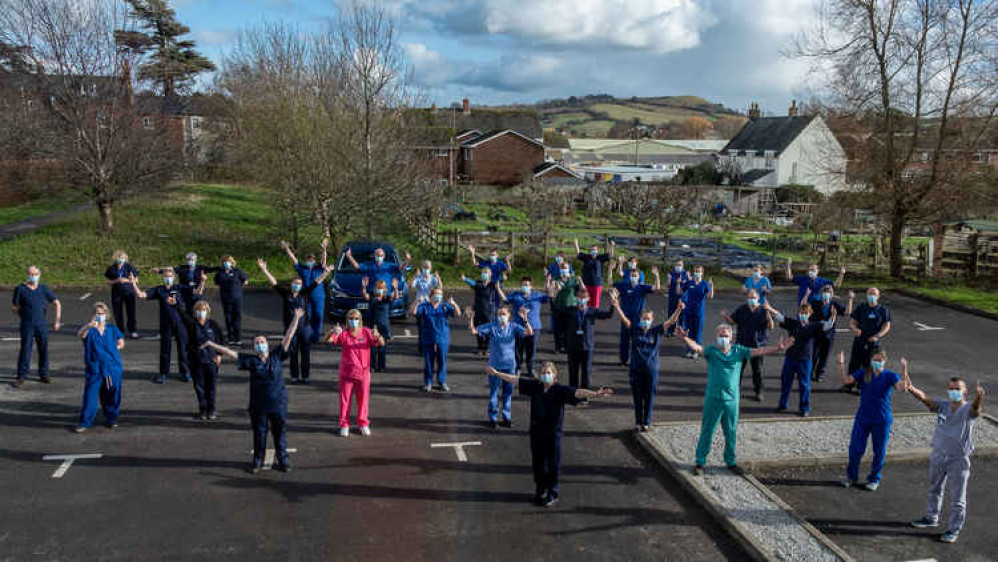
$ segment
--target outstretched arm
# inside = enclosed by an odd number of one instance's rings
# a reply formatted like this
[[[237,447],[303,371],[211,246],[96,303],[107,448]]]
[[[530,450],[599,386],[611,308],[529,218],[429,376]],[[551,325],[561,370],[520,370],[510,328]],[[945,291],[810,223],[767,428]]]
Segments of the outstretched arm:
[[[147,297],[147,293],[140,289],[137,284],[138,280],[133,274],[129,278],[129,282],[131,283],[136,294],[139,298],[146,299]]]
[[[786,264],[786,277],[787,281],[793,281],[792,264],[792,258],[788,258]]]
[[[655,279],[654,289],[656,293],[661,291],[661,281],[660,272],[657,266],[652,266],[652,273]]]
[[[677,305],[677,307],[673,314],[667,320],[664,324],[664,328],[668,328],[672,326],[677,324],[682,313],[685,308],[685,304],[681,300]]]
[[[347,248],[344,253],[344,255],[348,261],[354,269],[360,269],[360,266],[354,257],[353,257],[351,248]]]
[[[734,320],[728,312],[727,310],[721,310],[720,314],[723,320],[727,323],[733,326],[736,324]]]
[[[779,343],[775,345],[762,348],[755,348],[751,349],[751,356],[754,357],[777,354],[786,350],[793,344],[795,338],[790,338],[788,339],[781,339]]]
[[[575,254],[581,254],[581,251],[578,239],[576,236],[574,239]]]
[[[688,333],[679,326],[675,327],[675,333],[679,336],[682,342],[690,349],[695,353],[702,354],[703,350],[702,346],[695,341],[688,337]]]
[[[608,387],[601,387],[595,391],[582,388],[577,389],[574,396],[578,399],[593,399],[602,398],[613,394],[613,389]]]
[[[257,264],[268,281],[271,286],[273,287],[277,285],[277,281],[269,271],[267,267],[267,262],[261,258],[257,260]]]
[[[467,250],[469,251],[471,260],[473,265],[477,267],[478,265],[478,261],[475,248],[473,245],[469,245],[468,247],[467,245]]]
[[[281,239],[280,244],[281,248],[285,251],[292,263],[296,266],[299,264],[299,261],[293,252],[290,248],[289,244],[285,241]]]
[[[467,313],[469,330],[471,334],[477,336],[478,332],[474,324],[474,309],[471,307],[467,307],[466,312]]]
[[[625,329],[630,329],[632,324],[623,312],[619,304],[619,293],[615,288],[611,288],[610,293],[610,303]]]
[[[843,282],[846,273],[846,269],[844,266],[840,268],[838,277],[837,278],[833,285],[836,289],[840,288]]]
[[[221,355],[234,359],[238,359],[238,353],[233,350],[232,349],[209,340],[202,345],[202,349],[209,348],[213,349]]]
[[[847,317],[851,317],[853,310],[855,294],[851,289],[848,293],[848,300],[846,309],[845,314]]]
[[[520,377],[518,375],[510,373],[504,373],[498,370],[493,367],[489,366],[486,371],[488,375],[495,376],[499,378],[505,382],[514,383],[518,381]]]

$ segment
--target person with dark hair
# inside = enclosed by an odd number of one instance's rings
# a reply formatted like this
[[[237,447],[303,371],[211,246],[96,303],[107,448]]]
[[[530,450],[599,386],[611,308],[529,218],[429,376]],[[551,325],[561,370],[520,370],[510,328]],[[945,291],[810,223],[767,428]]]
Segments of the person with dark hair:
[[[292,262],[295,272],[302,280],[303,285],[310,286],[328,268],[328,249],[329,239],[324,237],[321,243],[321,261],[317,261],[317,256],[313,253],[307,254],[304,262],[299,261],[287,242],[283,240],[279,244]],[[309,293],[309,301],[308,320],[312,342],[314,342],[322,335],[325,309],[326,289],[324,283],[320,282],[314,284],[314,288]]]
[[[582,252],[577,237],[574,242],[578,259],[583,262],[582,275],[584,284],[589,294],[593,307],[599,309],[603,286],[603,271],[605,264],[613,262],[615,248],[615,241],[609,240],[607,253],[600,253],[599,245],[594,244],[589,247],[587,253]]]
[[[769,312],[761,303],[758,292],[754,289],[748,289],[747,294],[746,304],[738,307],[732,315],[725,311],[720,312],[722,317],[727,323],[737,326],[736,343],[751,349],[767,346],[768,332],[774,328],[773,319]],[[747,365],[751,364],[755,401],[760,402],[764,399],[764,383],[763,374],[764,356],[754,356],[742,364],[739,379],[740,385]]]
[[[781,375],[781,389],[777,412],[785,412],[789,405],[789,397],[796,377],[799,393],[799,416],[804,417],[810,416],[810,401],[811,365],[814,341],[823,332],[834,328],[837,317],[837,311],[833,309],[828,320],[821,322],[811,320],[813,311],[809,303],[800,304],[796,318],[787,318],[768,303],[764,306],[779,325],[786,330],[794,343],[786,352]]]
[[[450,344],[450,336],[449,317],[461,316],[461,309],[453,298],[445,303],[442,287],[435,286],[427,299],[415,299],[410,314],[416,317],[422,334],[419,345],[424,362],[422,391],[429,393],[433,388],[434,375],[436,376],[437,388],[443,392],[449,392],[450,388],[447,383],[447,360]]]
[[[839,275],[835,281],[819,276],[820,271],[817,263],[810,264],[806,275],[794,276],[792,269],[792,259],[788,258],[786,265],[786,279],[798,287],[797,302],[807,299],[807,302],[814,307],[818,302],[822,288],[827,285],[831,285],[837,289],[841,287],[846,271],[844,267],[840,268]]]
[[[652,266],[652,273],[655,279],[655,285],[645,284],[643,280],[643,275],[637,268],[628,270],[627,275],[620,281],[613,284],[611,271],[610,278],[612,287],[618,296],[618,302],[624,314],[632,325],[639,322],[641,313],[644,309],[647,295],[661,291],[661,278],[657,266]],[[629,364],[629,354],[631,349],[630,340],[631,330],[621,321],[619,331],[618,356],[619,363],[625,366]]]
[[[512,270],[512,256],[509,255],[501,259],[497,248],[492,248],[487,258],[479,258],[474,245],[469,245],[467,248],[471,256],[472,263],[481,270],[488,269],[490,273],[490,279],[495,283],[497,287],[502,285],[508,275]],[[492,294],[494,308],[498,308],[501,304],[501,300],[497,292]]]
[[[521,325],[530,324],[533,330],[533,334],[516,340],[516,373],[533,376],[534,372],[535,358],[542,328],[540,313],[543,304],[550,301],[550,296],[541,291],[533,291],[532,277],[526,276],[521,279],[521,289],[508,294],[504,293],[501,287],[496,286],[501,299],[512,306],[513,314],[516,322]],[[520,315],[520,310],[527,310],[527,318],[523,319]]]
[[[611,310],[602,311],[589,305],[589,294],[584,286],[579,286],[575,292],[576,306],[566,316],[566,350],[569,374],[569,384],[574,387],[591,389],[591,382],[593,359],[595,351],[595,320],[600,319],[608,319],[614,314]]]
[[[462,274],[461,280],[470,286],[474,294],[474,301],[473,308],[476,325],[480,326],[490,323],[495,315],[498,294],[497,290],[498,284],[492,276],[492,270],[488,268],[482,268],[479,273],[480,280],[471,280]],[[488,334],[476,333],[476,339],[478,355],[484,358],[487,354],[489,347]]]
[[[173,268],[167,267],[156,270],[162,275],[163,284],[144,291],[139,288],[135,277],[129,278],[138,297],[147,300],[156,300],[159,304],[159,375],[152,381],[158,384],[165,383],[170,371],[171,355],[171,344],[176,341],[178,370],[182,382],[191,382],[188,358],[188,335],[179,311],[184,309],[183,287],[177,283]]]
[[[555,353],[562,353],[566,351],[567,323],[568,317],[577,305],[575,294],[578,288],[585,286],[582,277],[572,275],[572,267],[566,262],[561,262],[559,270],[559,276],[549,281],[547,289],[552,302],[552,313],[554,317],[553,329],[554,333]]]
[[[677,259],[674,263],[673,267],[669,274],[667,285],[668,297],[668,315],[671,317],[682,301],[682,289],[684,285],[692,280],[692,274],[684,268],[684,259]],[[668,338],[674,336],[675,325],[669,327],[667,334]],[[681,315],[678,325],[686,328]]]
[[[228,344],[242,346],[242,309],[243,287],[248,284],[248,275],[238,267],[234,256],[228,255],[222,257],[222,268],[217,271],[214,278],[214,282],[220,289],[220,297],[222,302],[226,333],[226,340]]]
[[[874,287],[867,289],[866,301],[855,308],[851,314],[850,327],[854,336],[849,362],[849,373],[854,372],[869,366],[872,356],[880,350],[882,341],[889,333],[892,327],[890,311],[888,307],[880,302],[880,290]],[[860,393],[863,382],[861,378],[856,380],[854,384],[844,384],[840,390],[847,393],[855,387]]]
[[[706,301],[714,297],[714,287],[711,279],[704,279],[704,268],[700,264],[694,267],[693,279],[683,284],[682,289],[683,293],[681,297],[686,306],[683,315],[684,329],[698,345],[702,344],[703,327],[706,321]],[[692,359],[698,359],[699,353],[692,348],[689,348],[685,356]]]
[[[391,280],[391,292],[388,291],[388,286],[384,280],[376,280],[373,290],[369,289],[369,279],[365,276],[362,280],[362,292],[365,299],[369,304],[367,314],[367,323],[369,328],[376,328],[385,340],[386,344],[378,347],[375,351],[372,362],[372,371],[378,373],[386,371],[387,347],[392,338],[390,326],[390,315],[392,303],[399,298],[398,283],[397,277]]]
[[[825,322],[831,318],[833,313],[839,318],[848,317],[853,313],[854,291],[848,291],[848,303],[844,305],[834,299],[834,289],[830,284],[821,288],[820,304],[812,305],[813,311],[811,321]],[[828,358],[834,345],[836,331],[834,323],[829,329],[821,333],[815,338],[812,359],[812,372],[811,377],[812,381],[822,381],[825,375]]]

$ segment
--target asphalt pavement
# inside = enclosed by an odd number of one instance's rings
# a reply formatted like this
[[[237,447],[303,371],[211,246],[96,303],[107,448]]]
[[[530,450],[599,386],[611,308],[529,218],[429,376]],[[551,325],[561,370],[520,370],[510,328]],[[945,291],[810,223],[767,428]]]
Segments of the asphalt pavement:
[[[195,421],[192,385],[174,379],[162,386],[149,382],[157,369],[156,308],[147,302],[139,306],[142,340],[126,343],[123,409],[118,430],[95,429],[83,435],[71,434],[79,409],[82,380],[80,343],[72,336],[101,294],[88,295],[63,293],[65,328],[51,339],[53,386],[32,380],[19,390],[0,384],[0,494],[8,508],[0,512],[0,560],[198,560],[202,559],[537,560],[566,556],[584,560],[711,560],[744,558],[737,545],[636,445],[626,370],[617,365],[617,321],[599,322],[595,382],[615,387],[617,396],[566,412],[561,503],[550,509],[534,507],[528,436],[529,403],[514,399],[514,428],[495,431],[484,426],[488,384],[463,322],[454,322],[449,366],[451,394],[423,394],[412,320],[392,326],[397,337],[389,356],[389,372],[372,377],[371,437],[337,435],[335,374],[340,354],[327,346],[314,347],[311,386],[289,386],[289,444],[294,470],[286,475],[268,470],[255,476],[245,473],[252,441],[245,412],[248,392],[246,377],[226,361],[219,381],[219,420]],[[901,353],[908,357],[917,384],[941,394],[951,373],[961,373],[996,387],[995,322],[903,297],[889,296],[896,329],[885,344],[894,362]],[[704,362],[684,359],[678,341],[665,343],[655,421],[698,420],[705,382]],[[248,292],[244,322],[248,332],[280,333],[280,304],[272,292]],[[815,389],[813,415],[854,413],[859,398],[836,392],[838,385],[828,380]],[[765,402],[743,401],[743,416],[774,415],[781,358],[768,358]],[[13,318],[0,331],[0,382],[12,380],[18,342]],[[708,328],[720,321],[718,311],[742,301],[734,292],[720,295],[708,307]],[[52,477],[64,461],[43,459],[44,455],[99,454],[103,457],[77,460],[60,478]],[[921,406],[911,397],[897,397],[896,411],[917,411]],[[791,308],[795,292],[777,293],[776,303]],[[553,358],[550,335],[544,336],[540,359]],[[449,443],[467,443],[464,462]],[[664,304],[658,296],[650,302],[661,318]],[[471,294],[460,292],[457,300],[467,305]]]

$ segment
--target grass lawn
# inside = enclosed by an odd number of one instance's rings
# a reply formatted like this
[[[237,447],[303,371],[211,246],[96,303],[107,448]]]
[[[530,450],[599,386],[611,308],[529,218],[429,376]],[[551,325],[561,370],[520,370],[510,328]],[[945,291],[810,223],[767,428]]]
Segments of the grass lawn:
[[[958,286],[948,287],[910,287],[911,291],[927,296],[994,313],[998,313],[998,290],[993,289]]]
[[[4,225],[22,221],[47,214],[72,208],[82,203],[82,199],[72,194],[63,194],[53,197],[49,197],[14,206],[0,208],[0,225]]]

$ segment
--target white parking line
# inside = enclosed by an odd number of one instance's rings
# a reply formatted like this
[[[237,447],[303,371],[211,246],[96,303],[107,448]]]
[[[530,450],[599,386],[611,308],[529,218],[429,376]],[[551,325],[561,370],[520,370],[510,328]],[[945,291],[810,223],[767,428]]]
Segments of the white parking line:
[[[470,446],[482,446],[481,442],[476,441],[474,442],[446,443],[431,443],[431,448],[438,448],[449,447],[454,448],[459,462],[467,462],[468,458],[464,448]]]
[[[19,342],[21,338],[19,337],[2,337],[1,339],[0,337],[0,341],[9,342]]]
[[[80,297],[79,296],[79,301],[84,301],[90,297],[91,295],[92,297],[92,293],[85,293],[85,294]]]
[[[930,559],[925,559],[913,560],[907,562],[937,562],[937,560],[933,558],[928,558]]]
[[[943,330],[946,328],[940,327],[935,327],[926,325],[922,323],[913,321],[913,324],[917,327],[919,331],[928,331]]]
[[[97,459],[102,458],[103,454],[81,454],[77,455],[47,455],[43,456],[43,460],[48,461],[55,460],[59,460],[63,461],[57,469],[52,473],[52,478],[62,478],[77,459]]]

